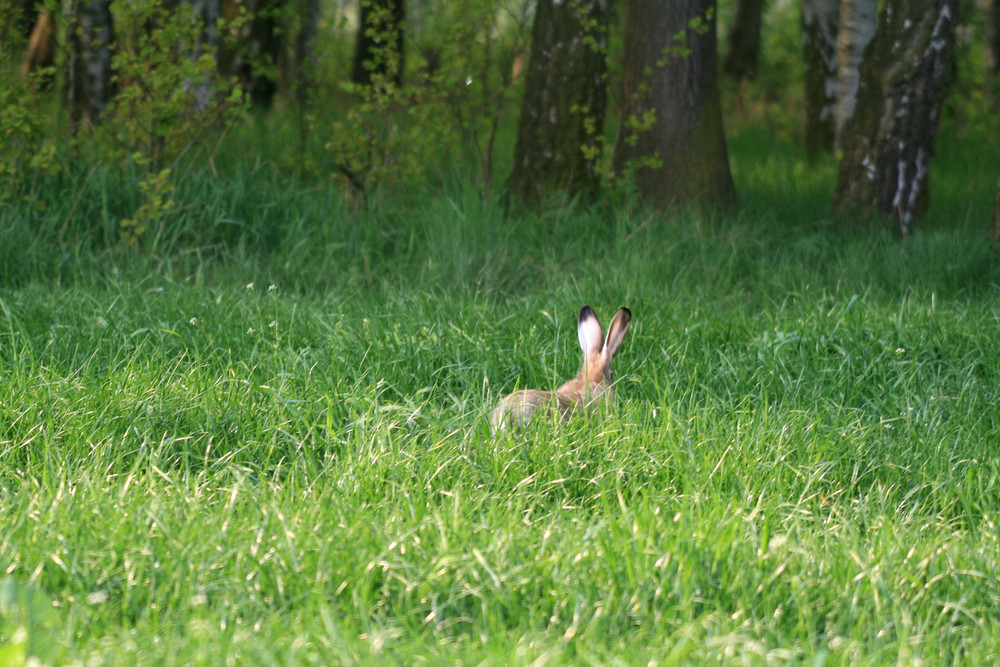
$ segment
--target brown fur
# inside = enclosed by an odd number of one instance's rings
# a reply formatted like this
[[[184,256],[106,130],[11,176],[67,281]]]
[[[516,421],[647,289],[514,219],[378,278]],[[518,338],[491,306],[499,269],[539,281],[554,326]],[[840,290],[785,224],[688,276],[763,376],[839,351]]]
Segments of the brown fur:
[[[510,425],[517,429],[523,428],[537,413],[549,418],[556,414],[566,421],[575,415],[588,414],[602,403],[611,404],[615,398],[610,365],[622,341],[631,321],[631,314],[628,308],[621,307],[613,318],[606,338],[594,311],[586,305],[581,309],[578,324],[578,334],[584,354],[583,363],[577,376],[563,384],[554,391],[532,390],[522,390],[514,392],[502,399],[490,416],[491,428],[495,433]]]

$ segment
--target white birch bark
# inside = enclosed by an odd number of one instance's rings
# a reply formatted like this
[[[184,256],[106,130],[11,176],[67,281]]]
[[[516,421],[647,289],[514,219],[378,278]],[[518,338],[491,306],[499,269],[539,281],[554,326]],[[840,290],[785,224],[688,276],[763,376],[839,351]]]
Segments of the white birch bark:
[[[840,11],[837,41],[837,99],[836,108],[835,147],[839,150],[843,148],[845,128],[855,109],[860,78],[860,66],[865,49],[875,34],[878,5],[877,0],[840,0]]]

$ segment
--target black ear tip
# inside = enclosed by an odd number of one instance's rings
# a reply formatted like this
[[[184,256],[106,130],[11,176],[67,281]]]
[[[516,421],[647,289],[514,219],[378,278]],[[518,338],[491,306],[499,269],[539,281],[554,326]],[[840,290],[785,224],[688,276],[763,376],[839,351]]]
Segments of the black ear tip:
[[[588,319],[592,317],[596,317],[594,310],[588,305],[584,305],[581,309],[579,316],[579,321],[583,321]]]

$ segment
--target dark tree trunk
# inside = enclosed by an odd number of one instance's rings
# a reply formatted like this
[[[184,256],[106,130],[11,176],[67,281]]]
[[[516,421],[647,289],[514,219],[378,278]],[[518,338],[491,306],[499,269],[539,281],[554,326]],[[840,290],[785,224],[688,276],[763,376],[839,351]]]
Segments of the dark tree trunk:
[[[253,106],[262,109],[270,109],[278,89],[277,78],[277,66],[281,53],[282,42],[279,36],[280,15],[287,0],[222,0],[220,10],[227,22],[239,17],[240,9],[244,10],[250,18],[237,33],[219,44],[219,70],[223,75],[236,76],[244,93],[248,95]]]
[[[675,204],[736,207],[736,196],[730,170],[723,127],[717,75],[717,45],[714,0],[674,0],[669,3],[629,0],[626,11],[623,86],[624,97],[613,159],[615,172],[621,175],[631,171],[642,198],[655,207],[662,208]]]
[[[811,160],[823,153],[829,153],[833,150],[836,130],[837,80],[838,69],[837,60],[837,37],[840,12],[838,0],[802,0],[803,53],[805,69],[805,143],[807,156]]]
[[[71,4],[68,34],[70,43],[68,70],[69,81],[68,90],[68,101],[72,125],[75,130],[84,118],[92,125],[97,124],[113,95],[111,59],[111,46],[114,41],[114,31],[108,0],[80,0]]]
[[[986,51],[987,89],[994,98],[996,94],[995,88],[1000,77],[1000,0],[986,0],[985,7],[985,19]]]
[[[42,13],[38,4],[33,0],[17,0],[14,10],[14,18],[16,22],[15,33],[23,38],[29,38],[34,30],[39,18]],[[10,16],[3,12],[4,17]]]
[[[606,98],[606,58],[608,10],[607,0],[584,0],[557,3],[552,0],[539,0],[534,21],[531,50],[509,188],[513,197],[528,201],[540,199],[546,192],[561,191],[571,194],[593,195],[597,189]]]
[[[308,93],[314,81],[315,75],[315,48],[320,10],[319,0],[296,0],[296,13],[295,24],[292,36],[293,44],[288,80],[293,91],[293,96],[300,108],[304,108],[308,101],[309,97]]]
[[[879,17],[876,33],[865,54],[861,67],[861,81],[856,109],[848,127],[845,150],[834,195],[834,209],[839,214],[892,219],[903,236],[911,235],[927,203],[927,172],[934,149],[939,116],[953,75],[958,0],[888,0]]]
[[[404,40],[403,23],[405,19],[405,11],[404,0],[360,0],[360,17],[352,73],[352,82],[361,85],[370,85],[376,77],[387,77],[397,84],[401,82],[404,63]]]
[[[723,64],[723,72],[739,81],[756,79],[760,48],[763,11],[765,0],[737,0],[735,13],[728,40],[728,49]]]
[[[277,89],[276,70],[281,44],[278,34],[278,15],[281,9],[282,0],[250,0],[245,4],[252,17],[249,23],[246,35],[242,45],[245,51],[236,70],[243,90],[248,94],[252,105],[261,109],[270,109]]]

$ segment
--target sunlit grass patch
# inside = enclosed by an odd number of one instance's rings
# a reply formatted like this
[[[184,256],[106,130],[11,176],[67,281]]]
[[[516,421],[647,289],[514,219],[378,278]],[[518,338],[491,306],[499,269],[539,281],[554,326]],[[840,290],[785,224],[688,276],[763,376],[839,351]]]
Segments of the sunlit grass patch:
[[[353,212],[320,189],[289,190],[260,170],[178,184],[201,205],[183,209],[178,235],[157,253],[51,246],[51,235],[5,252],[0,305],[0,649],[50,662],[362,662],[608,663],[993,661],[997,649],[998,400],[1000,381],[996,262],[969,221],[940,221],[904,244],[865,229],[829,225],[809,193],[819,181],[763,185],[796,167],[776,160],[763,174],[736,173],[754,192],[743,215],[647,214],[626,205],[573,206],[539,214],[504,209],[497,200],[456,186],[380,211]],[[486,415],[504,394],[523,387],[550,389],[575,373],[581,361],[575,319],[584,302],[603,313],[630,306],[634,323],[615,361],[617,407],[588,420],[533,423],[524,433],[491,437]],[[67,213],[54,203],[46,229],[61,225]],[[96,174],[87,187],[115,189]]]

